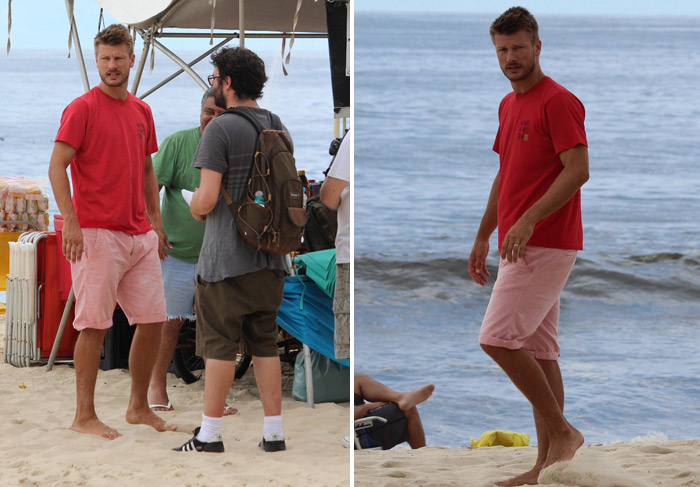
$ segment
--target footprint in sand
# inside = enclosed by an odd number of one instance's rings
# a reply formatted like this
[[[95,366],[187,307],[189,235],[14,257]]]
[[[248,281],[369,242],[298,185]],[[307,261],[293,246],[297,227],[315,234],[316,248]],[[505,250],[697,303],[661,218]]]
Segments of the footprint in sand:
[[[552,465],[541,472],[537,482],[542,485],[551,484],[559,484],[578,487],[652,487],[652,485],[623,471],[614,471],[614,467],[601,464],[600,460],[595,460],[591,458],[575,458],[570,462],[563,462]]]
[[[649,446],[644,446],[640,448],[640,451],[644,453],[659,454],[669,454],[674,453],[674,450],[667,448],[655,445],[647,445]]]

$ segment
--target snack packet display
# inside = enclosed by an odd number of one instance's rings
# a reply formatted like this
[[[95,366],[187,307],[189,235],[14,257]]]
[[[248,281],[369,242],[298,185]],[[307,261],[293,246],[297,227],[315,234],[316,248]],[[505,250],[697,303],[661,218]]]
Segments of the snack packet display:
[[[0,232],[14,232],[30,230],[47,231],[49,221],[48,208],[49,204],[48,191],[50,185],[48,179],[44,178],[12,177],[0,176]]]

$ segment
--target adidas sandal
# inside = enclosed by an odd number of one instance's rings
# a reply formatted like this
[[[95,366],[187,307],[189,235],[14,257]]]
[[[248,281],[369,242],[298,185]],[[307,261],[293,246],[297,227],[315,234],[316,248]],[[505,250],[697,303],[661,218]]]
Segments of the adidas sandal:
[[[215,437],[215,441],[203,442],[196,438],[200,428],[198,426],[193,432],[194,436],[180,447],[173,448],[172,450],[177,451],[190,452],[194,451],[199,452],[207,452],[220,453],[224,452],[224,445],[220,434]]]
[[[285,441],[280,435],[276,434],[272,434],[268,439],[263,438],[258,447],[267,452],[271,452],[282,451],[286,449]]]

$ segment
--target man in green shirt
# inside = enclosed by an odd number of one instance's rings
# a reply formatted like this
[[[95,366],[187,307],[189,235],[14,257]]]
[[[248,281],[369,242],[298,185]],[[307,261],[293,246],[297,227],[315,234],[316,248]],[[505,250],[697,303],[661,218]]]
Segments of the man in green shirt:
[[[197,266],[206,223],[195,220],[191,215],[189,207],[182,194],[182,190],[193,191],[200,185],[200,171],[192,167],[192,160],[202,133],[209,122],[224,110],[215,105],[214,90],[210,88],[204,95],[201,103],[200,126],[176,132],[165,138],[153,158],[159,189],[165,187],[161,211],[163,229],[170,243],[167,256],[161,265],[168,319],[163,325],[160,346],[151,378],[148,399],[150,407],[156,411],[171,411],[173,407],[168,397],[166,376],[178,339],[179,331],[185,319],[195,319],[193,309]],[[235,413],[235,409],[227,407],[224,415]]]

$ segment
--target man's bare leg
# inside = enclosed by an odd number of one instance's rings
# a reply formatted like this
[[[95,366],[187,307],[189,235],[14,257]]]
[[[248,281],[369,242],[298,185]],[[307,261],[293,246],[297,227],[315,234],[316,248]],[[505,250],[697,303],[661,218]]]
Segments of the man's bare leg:
[[[583,435],[576,429],[568,423],[563,414],[562,410],[542,368],[535,358],[524,349],[512,350],[501,347],[482,345],[486,353],[493,358],[530,402],[545,424],[549,441],[549,448],[543,469],[557,462],[571,460],[583,442]]]
[[[204,404],[204,415],[209,417],[218,418],[222,417],[222,414],[228,393],[234,381],[235,375],[235,361],[231,361],[208,358],[205,361],[205,381]]]
[[[253,356],[253,368],[257,386],[261,399],[265,416],[280,416],[282,408],[281,405],[282,401],[281,384],[281,368],[279,356],[265,357]]]
[[[157,407],[151,408],[155,411],[168,411],[169,398],[167,391],[167,372],[177,345],[180,329],[184,321],[184,318],[174,318],[165,322],[162,327],[160,344],[150,381],[150,385],[148,393],[148,400],[149,404],[154,404],[166,406],[166,407]]]
[[[184,322],[184,318],[175,318],[165,322],[162,327],[161,338],[161,342],[151,377],[148,395],[148,399],[149,405],[162,405],[167,407],[151,407],[153,411],[167,411],[175,409],[171,406],[168,410],[167,405],[170,403],[167,391],[167,372],[173,357],[179,338],[179,332]],[[236,414],[239,410],[225,404],[223,411],[224,416]]]
[[[544,420],[533,407],[533,413],[538,441],[538,455],[535,464],[531,470],[510,479],[500,482],[496,482],[496,485],[510,487],[524,485],[534,485],[538,483],[539,474],[544,467],[549,449],[549,437]],[[564,390],[562,377],[557,360],[542,360],[536,359],[545,374],[548,383],[563,413],[564,407]]]
[[[355,374],[354,378],[355,382],[354,386],[355,394],[370,402],[395,402],[401,410],[405,412],[428,399],[436,387],[432,384],[428,384],[408,392],[398,392],[375,380],[363,374]]]
[[[425,435],[417,408],[415,406],[403,412],[406,418],[407,426],[408,444],[414,449],[425,447],[426,445]]]
[[[76,384],[77,402],[75,418],[70,429],[75,432],[99,435],[111,440],[121,436],[116,430],[107,426],[98,419],[94,405],[94,397],[96,381],[101,353],[101,349],[107,330],[89,329],[81,330],[75,346],[74,355],[74,363],[76,378]]]
[[[131,391],[129,403],[126,413],[126,421],[131,424],[146,424],[159,431],[174,431],[178,428],[173,425],[169,425],[149,408],[148,401],[148,388],[156,357],[152,352],[154,347],[159,347],[162,323],[135,324],[136,330],[132,342],[129,358],[129,366],[131,374]]]

